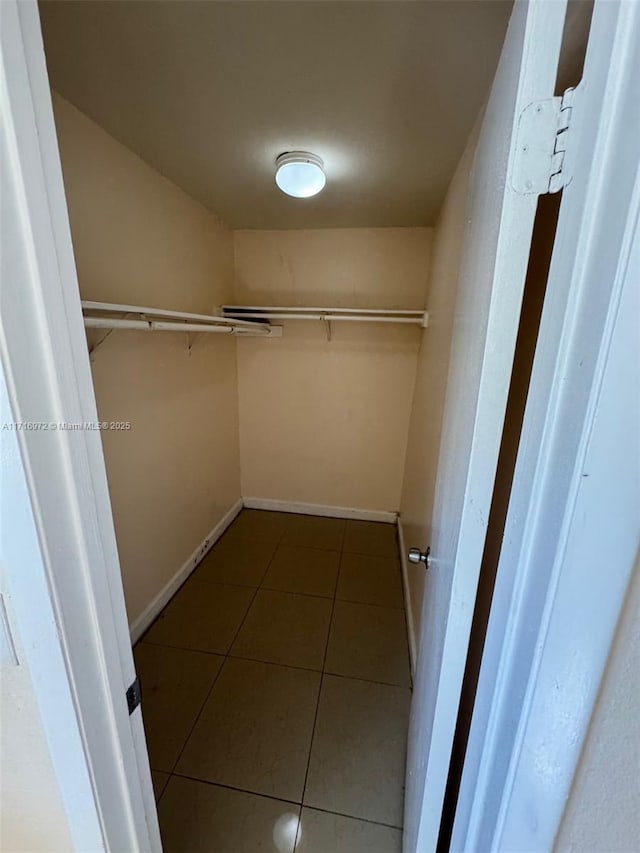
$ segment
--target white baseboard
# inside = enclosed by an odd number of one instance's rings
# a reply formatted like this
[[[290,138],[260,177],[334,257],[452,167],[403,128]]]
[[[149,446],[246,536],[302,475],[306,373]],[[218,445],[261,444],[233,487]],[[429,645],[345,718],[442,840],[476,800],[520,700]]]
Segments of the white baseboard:
[[[213,528],[203,541],[194,551],[160,592],[137,618],[130,624],[130,633],[132,645],[138,640],[201,561],[233,521],[241,510],[244,502],[240,498]]]
[[[408,574],[409,567],[401,517],[398,514],[397,523],[402,571],[402,575],[405,603],[407,629],[412,678],[415,676],[415,671],[417,648],[415,629],[413,618],[413,613]]]
[[[292,502],[259,498],[244,498],[243,503],[246,508],[330,517],[374,521],[386,523],[396,523],[397,513],[389,511],[362,509]]]

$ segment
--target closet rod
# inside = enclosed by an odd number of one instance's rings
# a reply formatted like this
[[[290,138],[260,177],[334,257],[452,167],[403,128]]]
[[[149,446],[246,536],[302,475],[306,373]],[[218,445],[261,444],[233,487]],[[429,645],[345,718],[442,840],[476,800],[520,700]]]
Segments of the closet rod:
[[[242,316],[256,320],[308,320],[336,322],[369,322],[418,325],[426,328],[428,315],[421,311],[419,316],[412,317],[402,316],[372,316],[364,314],[344,314],[320,313],[316,314],[308,313],[251,312],[242,312]]]
[[[278,336],[273,327],[263,326],[253,323],[249,329],[246,325],[215,325],[147,320],[138,320],[114,318],[84,317],[84,325],[88,328],[123,329],[154,331],[178,331],[190,333],[211,333],[249,335]]]
[[[378,315],[413,316],[422,318],[426,312],[422,309],[415,310],[389,309],[349,308],[329,307],[276,306],[222,305],[222,311],[230,314],[235,311],[239,313],[250,312],[268,312],[275,311],[320,314],[345,314]]]
[[[191,320],[233,325],[245,325],[251,328],[256,328],[259,324],[217,315],[209,315],[167,310],[149,307],[124,304],[110,303],[83,300],[81,303],[83,310],[101,312],[142,314],[178,320]]]

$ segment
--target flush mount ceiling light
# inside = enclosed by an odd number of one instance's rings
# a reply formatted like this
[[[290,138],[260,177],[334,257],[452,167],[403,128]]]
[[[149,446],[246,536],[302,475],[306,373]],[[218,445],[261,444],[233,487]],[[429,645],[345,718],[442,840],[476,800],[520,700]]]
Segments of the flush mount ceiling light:
[[[323,168],[324,164],[321,158],[309,152],[296,151],[281,154],[276,161],[276,171],[275,180],[278,187],[286,194],[298,198],[308,198],[316,195],[323,189],[326,183],[326,178]]]

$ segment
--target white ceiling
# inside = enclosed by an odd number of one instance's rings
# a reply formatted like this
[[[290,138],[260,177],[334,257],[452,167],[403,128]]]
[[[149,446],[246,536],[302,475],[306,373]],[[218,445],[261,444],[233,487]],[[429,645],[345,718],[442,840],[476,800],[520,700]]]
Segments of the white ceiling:
[[[450,179],[491,82],[512,6],[509,0],[453,0],[298,2],[190,2],[186,0],[129,0],[125,2],[43,0],[40,7],[51,86],[136,153],[235,228],[279,228],[430,225],[434,223]],[[324,158],[328,182],[325,191],[315,199],[293,200],[278,192],[273,181],[275,157],[291,149],[309,150]]]

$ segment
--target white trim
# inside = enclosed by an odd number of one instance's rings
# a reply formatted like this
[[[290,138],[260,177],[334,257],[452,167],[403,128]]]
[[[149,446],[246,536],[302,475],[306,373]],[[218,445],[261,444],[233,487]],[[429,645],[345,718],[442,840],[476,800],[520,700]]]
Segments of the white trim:
[[[494,839],[496,849],[511,850],[515,840],[525,839],[527,848],[551,849],[558,831],[602,681],[640,545],[640,524],[637,513],[640,500],[640,483],[637,472],[640,420],[637,394],[628,398],[629,388],[639,388],[640,367],[636,317],[640,316],[637,284],[640,273],[640,239],[639,220],[640,182],[636,182],[634,216],[629,218],[619,270],[612,288],[612,297],[565,510],[540,625],[540,630],[522,708]],[[553,769],[542,769],[533,756],[544,759],[552,755]],[[600,554],[606,555],[606,575]],[[539,819],[529,823],[531,812]],[[633,240],[633,260],[628,244]],[[551,731],[558,740],[550,743]]]
[[[512,164],[517,155],[515,133],[520,113],[530,102],[553,96],[566,13],[566,0],[515,2],[479,135],[468,189],[443,418],[429,540],[432,555],[423,598],[418,661],[411,712],[407,769],[404,832],[405,853],[431,853],[437,849],[474,611],[501,441],[538,197],[516,193],[511,183]]]
[[[405,603],[407,632],[410,657],[412,679],[415,676],[415,672],[417,655],[417,646],[410,588],[409,581],[409,567],[405,542],[402,519],[399,514],[397,519],[398,539],[402,572],[402,578]]]
[[[243,506],[243,499],[239,499],[228,511],[192,553],[169,581],[135,620],[130,624],[131,642],[135,644],[207,554],[238,515]]]
[[[102,835],[102,850],[161,851],[161,842],[140,709],[129,714],[125,692],[135,675],[100,434],[95,431],[70,431],[53,429],[17,431],[17,438],[39,542],[50,608],[55,622],[55,642],[63,657],[72,711],[56,718],[51,696],[38,700],[43,724],[62,738],[69,731],[79,731]],[[3,141],[2,306],[0,345],[12,415],[17,421],[46,424],[96,422],[97,416],[85,335],[37,4],[3,1],[0,34],[0,90]],[[34,672],[35,660],[43,670],[56,653],[55,643],[30,646],[30,667]],[[59,786],[68,786],[73,767],[62,749],[53,761]],[[72,837],[78,837],[89,817],[78,800],[68,814]],[[33,595],[28,618],[33,622],[47,616]],[[8,573],[37,569],[36,563],[13,563]]]
[[[371,521],[396,524],[397,512],[342,507],[293,502],[261,498],[243,498],[243,503],[246,508],[309,515]]]
[[[74,723],[76,719],[73,692],[59,635],[56,615],[47,585],[47,570],[38,538],[37,524],[31,502],[25,469],[19,449],[17,432],[3,429],[0,435],[3,462],[0,489],[0,559],[3,565],[2,592],[11,612],[10,636],[19,640],[20,658],[15,662],[28,670],[36,699],[55,776],[55,781],[67,820],[74,850],[103,850],[103,837],[100,812],[94,798],[90,768],[85,751],[80,727]],[[3,369],[0,364],[0,418],[3,426],[17,420],[11,410]]]
[[[634,331],[612,332],[621,288],[634,288],[639,277],[631,259],[631,241],[637,230],[640,207],[639,161],[636,141],[639,120],[637,47],[640,36],[640,16],[637,4],[596,1],[593,15],[580,98],[572,118],[573,138],[566,155],[573,160],[573,179],[563,193],[545,301],[497,575],[450,849],[464,851],[541,850],[552,850],[595,703],[637,548],[636,501],[628,498],[634,473],[637,429],[629,429],[635,411],[628,395],[637,383],[627,377],[638,361],[626,355],[622,369],[607,361],[620,343],[630,347]],[[616,405],[601,405],[598,388],[607,368],[618,381]],[[585,450],[605,421],[608,445],[586,463]],[[628,323],[635,314],[627,309],[622,315]]]

